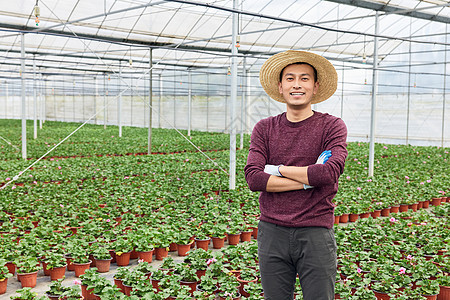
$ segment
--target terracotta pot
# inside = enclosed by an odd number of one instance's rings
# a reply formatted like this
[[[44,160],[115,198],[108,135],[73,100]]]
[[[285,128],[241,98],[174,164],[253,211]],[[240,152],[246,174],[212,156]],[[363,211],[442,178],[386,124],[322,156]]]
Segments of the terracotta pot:
[[[11,273],[13,275],[15,274],[16,266],[13,262],[7,262],[6,265],[8,269],[9,273]]]
[[[133,249],[130,254],[130,259],[138,259],[138,254],[136,250],[134,249]]]
[[[154,289],[157,289],[155,290],[160,291],[159,282],[161,280],[157,280],[152,278],[151,281],[151,283]]]
[[[370,214],[370,212],[366,212],[364,213],[360,213],[359,216],[360,219],[367,218],[369,218]]]
[[[439,295],[421,295],[424,297],[428,300],[437,300],[437,296]]]
[[[389,216],[391,210],[390,206],[389,208],[385,208],[381,210],[381,216],[387,217],[388,216]]]
[[[83,299],[88,300],[95,300],[97,299],[95,295],[93,293],[93,289],[87,290],[87,285],[81,285],[81,293],[83,297]]]
[[[173,242],[171,244],[170,242],[169,248],[169,252],[172,252],[177,251],[177,243]]]
[[[125,287],[124,287],[122,279],[118,279],[114,278],[114,283],[121,291],[121,292],[125,294]]]
[[[143,260],[143,261],[151,263],[152,262],[152,258],[153,256],[154,250],[150,250],[152,251],[139,251],[138,254],[139,259]]]
[[[398,213],[399,211],[399,205],[394,205],[396,206],[392,206],[390,209],[390,213]]]
[[[178,256],[186,256],[188,255],[188,251],[190,251],[192,242],[188,244],[177,244],[177,250]]]
[[[7,284],[8,278],[4,278],[6,279],[0,280],[0,294],[5,294],[7,290]]]
[[[98,270],[98,272],[103,273],[109,272],[110,268],[110,266],[112,258],[108,259],[95,259],[96,266]]]
[[[168,256],[168,249],[164,247],[165,248],[155,248],[155,259],[158,260],[162,260],[166,257]]]
[[[377,299],[378,300],[389,300],[390,298],[390,296],[386,293],[384,293],[373,290],[374,293]]]
[[[350,213],[349,216],[349,221],[352,222],[356,222],[358,220],[359,216],[358,214],[354,213]]]
[[[381,216],[381,210],[373,210],[375,211],[371,212],[371,216],[374,218],[377,218]]]
[[[400,204],[399,211],[400,212],[407,212],[409,208],[409,205],[407,204]]]
[[[440,291],[437,297],[437,300],[450,300],[450,287],[446,286],[440,286]]]
[[[131,296],[131,291],[133,290],[132,286],[130,286],[123,284],[124,288],[124,294],[128,296]]]
[[[258,227],[252,227],[253,230],[252,235],[254,239],[257,239],[258,231]]]
[[[216,249],[222,249],[220,248],[224,247],[225,237],[223,238],[216,237],[212,237],[213,248]]]
[[[49,270],[50,274],[50,277],[51,281],[55,281],[64,277],[65,276],[66,266],[61,267],[53,268]]]
[[[36,272],[26,273],[20,273],[20,281],[23,289],[25,287],[30,287],[32,288],[36,286],[37,280],[37,275],[38,271],[34,271]]]
[[[240,237],[240,233],[238,234],[227,234],[228,240],[228,244],[231,245],[238,245],[239,243]]]
[[[54,295],[46,293],[45,295],[51,300],[60,300],[58,299],[62,296],[60,295]]]
[[[48,269],[47,264],[47,263],[43,261],[40,263],[42,263],[44,275],[46,276],[50,276],[50,269]]]
[[[251,282],[257,282],[258,278],[256,277],[252,280],[250,281],[242,280],[240,276],[238,276],[237,279],[238,280],[240,284],[239,288],[239,292],[242,296],[247,297],[249,296],[249,293],[246,292],[245,289],[244,289],[247,284]]]
[[[425,200],[421,202],[423,203],[422,207],[424,208],[428,208],[430,203],[430,201],[429,200]]]
[[[441,198],[432,198],[431,203],[431,205],[435,206],[439,206],[441,203]]]
[[[418,210],[418,205],[419,204],[416,203],[408,205],[408,208],[411,209],[415,212]]]
[[[211,239],[210,238],[203,240],[195,239],[196,247],[199,248],[204,249],[206,251],[208,250]]]
[[[340,220],[340,216],[336,216],[335,214],[334,219],[334,223],[335,225],[339,224]]]
[[[116,255],[114,250],[109,250],[110,254],[112,258],[112,259],[111,263],[116,263]]]
[[[252,231],[243,231],[242,233],[241,231],[240,240],[242,242],[247,242],[251,241]]]
[[[196,274],[199,279],[201,280],[202,279],[200,278],[206,274],[206,269],[204,270],[196,270]]]
[[[347,223],[349,218],[349,214],[342,214],[340,217],[339,222],[342,223]]]
[[[193,293],[197,288],[197,282],[190,282],[180,281],[180,285],[184,285],[189,287],[190,289],[190,293],[193,294]]]
[[[117,266],[128,266],[130,261],[131,254],[131,250],[130,252],[125,253],[121,253],[119,256],[116,252],[116,262]]]
[[[74,271],[73,260],[70,256],[70,254],[65,254],[64,257],[66,258],[67,268],[68,271]]]
[[[85,263],[73,263],[75,274],[76,277],[80,277],[80,275],[84,274],[86,270],[90,268],[91,261],[89,259],[89,262]]]

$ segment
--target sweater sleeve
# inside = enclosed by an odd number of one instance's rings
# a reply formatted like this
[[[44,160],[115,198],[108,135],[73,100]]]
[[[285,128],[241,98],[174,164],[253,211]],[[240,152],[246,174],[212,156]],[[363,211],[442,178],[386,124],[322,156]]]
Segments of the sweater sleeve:
[[[348,154],[346,147],[347,131],[345,123],[341,119],[337,118],[327,126],[328,129],[325,135],[324,146],[324,150],[331,150],[332,155],[325,164],[316,164],[308,166],[308,178],[310,186],[318,187],[335,184],[337,183],[340,176],[344,172],[345,161]]]
[[[271,175],[264,172],[264,169],[267,161],[268,155],[267,141],[264,133],[266,130],[265,126],[263,126],[263,122],[259,122],[254,128],[251,137],[251,141],[248,158],[247,159],[247,164],[244,169],[245,175],[246,180],[251,191],[266,191],[267,183]]]

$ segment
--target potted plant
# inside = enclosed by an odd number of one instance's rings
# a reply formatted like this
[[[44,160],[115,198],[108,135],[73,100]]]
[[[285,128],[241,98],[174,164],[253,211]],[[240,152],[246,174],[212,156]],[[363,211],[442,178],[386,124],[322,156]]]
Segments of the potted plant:
[[[93,290],[96,283],[100,281],[102,277],[98,273],[96,268],[89,268],[91,269],[86,269],[84,273],[80,275],[81,283],[81,290],[83,298],[83,299],[88,300],[96,300],[96,298],[94,295]]]
[[[224,245],[225,240],[226,236],[227,227],[225,223],[219,221],[211,227],[211,233],[213,245],[214,250],[215,249],[221,249]]]
[[[199,280],[199,279],[196,274],[196,270],[192,269],[188,264],[184,263],[181,263],[176,266],[175,273],[179,275],[180,275],[180,284],[183,285],[189,286],[191,290],[191,295],[196,290],[197,284]]]
[[[191,239],[192,235],[190,231],[186,230],[181,230],[181,231],[177,233],[175,237],[176,241],[178,256],[186,256],[192,245],[194,241],[192,240]]]
[[[124,238],[119,238],[112,244],[115,252],[117,266],[126,266],[129,264],[130,260],[131,252],[133,248],[131,242]]]
[[[85,273],[85,271],[89,269],[92,261],[90,260],[86,250],[80,246],[76,246],[71,249],[70,256],[72,258],[72,262],[76,277],[80,277],[81,275]]]
[[[10,299],[15,300],[48,300],[48,298],[44,296],[40,297],[37,296],[39,295],[35,292],[31,292],[31,287],[25,287],[16,291],[19,295],[14,295],[10,297]]]
[[[52,281],[64,278],[66,269],[67,263],[66,259],[63,254],[56,252],[47,252],[47,253],[44,260],[46,263],[46,267],[50,274],[50,277]]]
[[[124,293],[125,293],[125,289],[123,284],[123,280],[125,280],[130,272],[129,268],[125,267],[118,267],[113,277],[114,279],[114,284]]]
[[[63,282],[64,278],[63,278],[56,280],[51,282],[51,283],[49,286],[49,290],[46,291],[46,295],[47,295],[49,299],[54,300],[58,300],[68,288],[62,285],[62,280]]]
[[[96,247],[93,251],[93,256],[95,260],[95,264],[98,270],[98,272],[103,273],[108,272],[110,269],[110,265],[112,258],[108,249],[104,246]]]
[[[238,282],[240,283],[239,287],[239,291],[241,295],[247,297],[248,295],[249,294],[244,291],[245,286],[249,283],[252,282],[257,282],[258,278],[258,277],[255,270],[250,268],[243,268],[240,273],[240,274],[237,278]]]
[[[19,259],[16,259],[15,263],[17,267],[18,279],[19,277],[22,287],[31,287],[31,288],[36,286],[37,278],[37,274],[41,267],[38,261],[35,257],[25,256]]]
[[[151,278],[152,272],[154,270],[150,263],[139,259],[138,264],[134,269],[139,271],[146,275],[149,278]]]
[[[135,249],[137,251],[139,259],[141,259],[147,262],[151,263],[154,251],[154,248],[152,238],[150,235],[142,235],[139,240],[139,244],[138,242]]]
[[[75,286],[71,286],[67,287],[66,291],[63,292],[62,297],[65,300],[74,300],[81,299],[82,297],[80,294],[80,287],[77,285],[73,285]]]
[[[439,294],[440,290],[439,284],[438,281],[434,280],[427,279],[423,279],[416,282],[416,289],[421,295],[426,296],[434,296]]]
[[[239,286],[240,285],[235,276],[231,276],[227,275],[229,276],[223,276],[219,278],[219,288],[220,292],[218,293],[219,299],[235,299],[240,297],[241,296],[238,290]]]
[[[8,267],[6,265],[6,260],[2,258],[0,258],[0,294],[2,294],[6,293],[7,288],[7,284],[8,278],[12,277],[13,276],[9,271]]]

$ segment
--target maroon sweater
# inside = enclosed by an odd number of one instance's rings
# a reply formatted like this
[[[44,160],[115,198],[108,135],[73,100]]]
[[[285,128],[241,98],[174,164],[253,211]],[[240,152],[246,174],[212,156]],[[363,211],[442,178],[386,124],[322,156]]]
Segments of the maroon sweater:
[[[257,123],[253,130],[247,164],[244,169],[247,182],[251,191],[261,191],[259,200],[261,215],[260,220],[288,227],[306,227],[311,226],[332,228],[334,221],[334,207],[332,200],[338,191],[338,178],[343,172],[346,158],[348,153],[346,147],[347,129],[343,121],[336,117],[318,112],[314,112],[314,115],[303,121],[295,123],[288,121],[285,113],[264,119]],[[293,166],[308,166],[308,176],[309,184],[315,188],[284,192],[266,192],[266,186],[270,175],[263,172],[266,164]],[[315,163],[320,154],[326,150],[331,150],[332,155],[326,163],[322,165]]]

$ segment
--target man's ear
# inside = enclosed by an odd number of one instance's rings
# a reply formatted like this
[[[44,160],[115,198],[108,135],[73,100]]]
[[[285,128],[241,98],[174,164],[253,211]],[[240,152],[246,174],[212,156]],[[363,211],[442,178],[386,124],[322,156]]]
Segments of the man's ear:
[[[316,81],[314,84],[314,87],[313,94],[316,94],[318,90],[319,86],[319,82]]]
[[[278,83],[279,93],[282,94],[282,83],[280,82]]]

